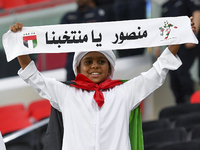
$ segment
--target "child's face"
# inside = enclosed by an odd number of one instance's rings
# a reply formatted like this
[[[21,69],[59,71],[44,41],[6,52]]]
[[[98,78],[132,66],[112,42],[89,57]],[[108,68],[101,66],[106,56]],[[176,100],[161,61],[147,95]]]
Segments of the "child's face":
[[[93,81],[93,82],[98,84],[106,80],[107,78],[111,73],[111,68],[107,59],[102,53],[96,52],[89,52],[81,59],[80,66],[77,67],[77,72],[82,74],[89,78],[89,79]]]

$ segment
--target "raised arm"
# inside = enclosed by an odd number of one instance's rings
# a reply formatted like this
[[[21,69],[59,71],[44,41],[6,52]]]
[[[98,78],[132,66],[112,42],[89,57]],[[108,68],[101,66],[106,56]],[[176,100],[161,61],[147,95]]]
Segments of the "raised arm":
[[[193,12],[193,21],[196,27],[196,34],[198,34],[200,27],[200,10],[197,10]],[[185,46],[187,49],[191,49],[191,48],[195,47],[196,44],[192,43],[186,43]]]
[[[22,69],[25,69],[27,65],[31,62],[31,60],[29,56],[30,55],[21,55],[23,56],[18,56],[18,60],[20,65]],[[9,29],[13,32],[17,32],[22,30],[23,24],[21,23],[17,23],[11,26],[10,27]]]
[[[200,29],[200,10],[196,10],[198,11],[194,11],[193,14],[193,22],[195,23],[196,29],[196,33],[198,33]]]
[[[17,57],[20,65],[22,69],[25,69],[27,65],[31,62],[31,60],[29,56],[30,55],[21,55],[23,56],[19,56]]]
[[[172,54],[176,55],[180,47],[180,45],[169,45],[168,48],[170,50]],[[196,33],[196,27],[194,22],[193,21],[193,17],[190,17],[191,23],[191,27],[194,33]]]

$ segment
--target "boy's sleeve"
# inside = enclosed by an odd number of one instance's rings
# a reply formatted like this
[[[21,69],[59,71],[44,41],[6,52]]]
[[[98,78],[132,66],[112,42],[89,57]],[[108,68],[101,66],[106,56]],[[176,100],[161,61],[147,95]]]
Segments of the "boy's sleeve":
[[[26,67],[24,70],[21,68],[20,69],[18,72],[18,75],[23,79],[27,79],[28,78],[37,71],[36,66],[34,66],[34,62],[32,60]]]
[[[165,77],[169,70],[175,70],[179,68],[182,64],[182,63],[179,57],[177,56],[179,55],[174,56],[170,51],[168,48],[166,48],[161,55],[153,65],[153,66],[159,74],[163,75]]]
[[[56,81],[54,78],[48,78],[43,76],[37,69],[33,61],[23,70],[21,68],[18,72],[18,74],[25,82],[36,90],[40,96],[44,98],[49,100],[52,106],[58,110],[61,111],[60,105],[61,107],[62,105],[63,94],[65,95],[67,92],[66,88],[68,88],[69,87],[65,85],[60,82]]]
[[[167,47],[157,60],[153,65],[153,67],[147,71],[142,73],[139,76],[134,78],[123,84],[124,86],[124,92],[129,93],[125,95],[128,102],[128,104],[130,108],[130,110],[132,110],[137,107],[139,103],[143,100],[158,88],[164,83],[166,76],[169,70],[174,70],[178,69],[181,64],[182,64],[181,61],[178,56],[174,56],[169,50]],[[125,92],[128,91],[130,92]]]

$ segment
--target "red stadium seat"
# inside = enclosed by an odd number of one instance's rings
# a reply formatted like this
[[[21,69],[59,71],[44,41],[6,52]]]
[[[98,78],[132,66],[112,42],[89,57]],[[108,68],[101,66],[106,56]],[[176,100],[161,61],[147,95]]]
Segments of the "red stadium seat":
[[[3,0],[3,6],[6,10],[6,8],[11,8],[21,6],[25,6],[27,4],[26,0]]]
[[[190,101],[191,104],[197,103],[200,103],[200,91],[198,91],[194,92],[191,96]]]
[[[20,103],[16,104],[12,104],[0,107],[0,117],[1,115],[2,114],[8,112],[12,112],[10,111],[14,112],[19,111],[24,111],[25,109],[24,105]]]
[[[31,117],[32,117],[37,121],[39,121],[45,118],[48,118],[50,115],[50,108],[48,107],[43,107],[45,108],[37,109],[34,111],[32,113]]]
[[[32,117],[35,121],[39,121],[50,116],[51,105],[50,104],[48,100],[44,99],[36,101],[35,101],[31,103],[30,104],[28,109],[29,115],[29,117]]]
[[[0,0],[0,9],[4,8],[3,7],[3,0]]]
[[[60,53],[54,54],[55,53],[51,54],[39,54],[37,59],[37,63],[36,64],[39,71],[51,70],[53,69],[64,68],[66,63],[67,55],[67,53]]]
[[[19,103],[20,104],[13,104],[0,107],[0,129],[2,134],[4,134],[16,131],[25,127],[29,126],[31,123],[29,121],[29,117],[27,112],[23,104]]]
[[[0,114],[0,122],[11,119],[16,117],[17,118],[28,118],[29,116],[28,112],[24,110],[25,111],[15,111],[5,112]]]
[[[31,125],[31,122],[29,121],[29,117],[27,112],[26,111],[22,111],[16,112],[18,111],[12,111],[12,112],[8,114],[9,113],[5,114],[2,114],[0,118],[0,130],[2,134],[2,135],[16,131],[22,129]]]
[[[28,4],[37,3],[42,2],[53,1],[51,0],[27,0]]]
[[[14,118],[16,119],[14,119],[11,121],[4,121],[0,126],[0,130],[2,134],[2,135],[17,131],[21,129],[23,129],[31,125],[31,124],[28,118],[20,119]]]

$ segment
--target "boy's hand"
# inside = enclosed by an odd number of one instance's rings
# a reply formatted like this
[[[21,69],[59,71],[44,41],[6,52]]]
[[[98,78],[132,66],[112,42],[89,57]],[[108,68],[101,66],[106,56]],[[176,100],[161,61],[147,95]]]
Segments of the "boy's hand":
[[[197,31],[196,32],[196,27],[194,22],[193,21],[193,17],[190,17],[191,22],[191,26],[192,30],[194,33],[195,35]],[[194,43],[186,43],[185,46],[187,49],[190,49],[196,46]]]
[[[172,54],[176,55],[179,49],[180,45],[170,45],[168,46],[169,50],[173,53]],[[191,22],[191,26],[192,30],[194,33],[195,35],[196,31],[196,27],[194,22],[193,21],[193,17],[190,17]],[[185,46],[191,48],[195,46],[195,44],[189,43],[184,44],[187,45]]]
[[[17,23],[11,26],[10,27],[9,29],[13,32],[17,32],[22,30],[23,24],[22,23],[18,23],[17,21]]]
[[[191,26],[192,30],[194,33],[195,35],[196,33],[196,27],[194,22],[193,21],[193,17],[190,17],[191,22]]]
[[[31,62],[31,60],[29,56],[30,55],[21,55],[23,56],[18,56],[18,60],[22,69],[25,69],[27,65]],[[17,23],[11,26],[10,27],[9,29],[13,32],[17,32],[22,30],[23,24],[21,23]]]

